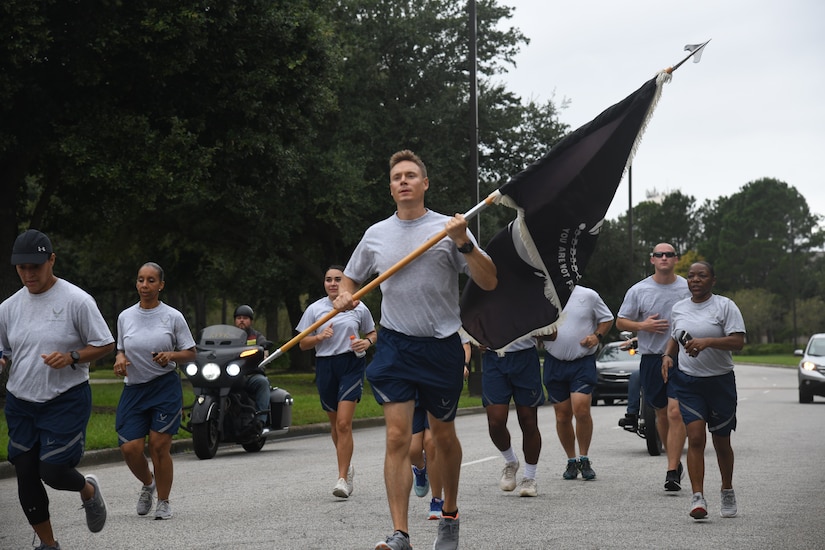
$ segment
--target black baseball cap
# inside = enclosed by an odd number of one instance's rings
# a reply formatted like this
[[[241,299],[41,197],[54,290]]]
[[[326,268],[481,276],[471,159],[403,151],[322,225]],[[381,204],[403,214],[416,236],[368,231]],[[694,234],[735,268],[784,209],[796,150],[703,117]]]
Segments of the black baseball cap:
[[[47,261],[53,252],[52,245],[48,237],[43,233],[34,229],[29,229],[17,237],[14,244],[11,257],[11,265],[32,264],[41,265]]]

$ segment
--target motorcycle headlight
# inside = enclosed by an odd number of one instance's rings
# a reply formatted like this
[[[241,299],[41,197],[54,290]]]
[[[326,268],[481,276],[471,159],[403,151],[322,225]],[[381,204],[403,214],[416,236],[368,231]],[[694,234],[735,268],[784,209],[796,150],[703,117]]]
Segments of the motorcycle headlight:
[[[185,366],[185,372],[188,376],[193,377],[197,374],[198,370],[197,365],[194,363],[190,363]]]
[[[213,381],[217,379],[220,375],[221,371],[219,366],[215,363],[209,363],[204,365],[201,371],[204,378],[209,381]]]
[[[231,363],[226,367],[226,371],[228,375],[234,377],[240,374],[241,370],[241,366],[236,363]]]

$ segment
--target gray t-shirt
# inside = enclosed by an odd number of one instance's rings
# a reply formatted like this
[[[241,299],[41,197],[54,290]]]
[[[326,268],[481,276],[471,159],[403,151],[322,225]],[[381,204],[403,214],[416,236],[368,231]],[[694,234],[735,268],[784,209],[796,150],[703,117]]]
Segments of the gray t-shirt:
[[[672,308],[675,303],[691,296],[686,279],[677,275],[673,283],[665,285],[658,283],[650,276],[633,285],[627,292],[618,313],[618,317],[640,322],[655,314],[659,314],[659,318],[670,321]],[[669,330],[661,334],[644,331],[639,331],[637,335],[638,341],[638,351],[642,354],[664,354],[670,335]]]
[[[672,337],[678,341],[682,331],[686,331],[694,338],[718,338],[733,334],[746,332],[743,318],[739,309],[733,301],[724,296],[712,295],[706,302],[694,303],[689,299],[683,300],[674,305],[672,311]],[[708,348],[704,349],[695,357],[689,356],[682,345],[679,345],[678,364],[679,370],[695,377],[706,377],[726,374],[735,368],[731,351]]]
[[[577,285],[572,292],[561,314],[561,320],[555,341],[544,340],[545,348],[554,358],[565,361],[573,361],[593,354],[597,351],[598,345],[591,348],[581,345],[581,340],[594,332],[600,323],[613,320],[613,315],[598,293],[589,288]]]
[[[322,332],[331,324],[333,329],[333,336],[318,343],[315,347],[316,357],[327,357],[342,354],[351,351],[351,343],[350,336],[354,335],[358,338],[375,330],[375,325],[371,313],[361,301],[354,310],[341,312],[315,330],[312,334],[316,335]],[[333,309],[333,304],[329,297],[324,297],[310,304],[305,311],[295,330],[302,332]]]
[[[75,370],[70,367],[54,369],[45,364],[41,356],[57,351],[65,353],[82,349],[88,345],[102,347],[115,341],[93,298],[83,290],[65,280],[59,279],[48,291],[38,294],[33,294],[23,287],[0,305],[0,344],[13,360],[6,389],[18,399],[41,403],[46,402],[87,380],[89,376],[89,363],[78,363]]]
[[[187,350],[196,346],[195,342],[183,315],[177,310],[160,301],[157,307],[145,310],[136,304],[122,311],[118,317],[117,328],[117,349],[124,352],[130,364],[127,368],[128,374],[124,382],[128,385],[145,383],[176,369],[176,363],[170,362],[164,367],[152,360],[152,352]]]
[[[459,304],[458,273],[469,274],[469,268],[464,257],[450,238],[446,237],[380,284],[382,292],[381,326],[410,336],[444,338],[457,332],[461,326]],[[445,229],[448,216],[428,210],[424,215],[414,220],[400,220],[396,214],[368,228],[346,266],[344,274],[359,284],[366,282],[371,276],[383,273],[432,237]],[[476,244],[474,237],[468,232],[469,238]]]

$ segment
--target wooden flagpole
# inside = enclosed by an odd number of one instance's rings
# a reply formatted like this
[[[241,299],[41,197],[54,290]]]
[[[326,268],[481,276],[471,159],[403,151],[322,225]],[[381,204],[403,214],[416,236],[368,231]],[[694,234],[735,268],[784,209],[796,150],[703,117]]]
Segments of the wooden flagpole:
[[[381,284],[385,280],[410,263],[447,236],[446,228],[429,239],[395,264],[353,294],[353,299],[358,300]],[[301,340],[313,332],[340,312],[340,310],[333,309],[306,329],[282,345],[258,366],[262,368],[282,355]],[[494,202],[500,194],[498,189],[464,214],[465,219],[469,220]]]

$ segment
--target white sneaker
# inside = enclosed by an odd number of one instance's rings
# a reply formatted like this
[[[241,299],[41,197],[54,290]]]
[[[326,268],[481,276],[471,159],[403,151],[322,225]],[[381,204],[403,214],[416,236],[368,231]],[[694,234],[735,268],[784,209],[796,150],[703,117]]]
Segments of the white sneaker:
[[[535,479],[522,478],[517,487],[519,497],[537,497],[537,485]]]
[[[503,468],[499,484],[501,490],[508,492],[513,491],[516,487],[517,484],[516,479],[516,474],[520,466],[519,461],[514,462],[507,462]]]
[[[136,508],[138,515],[143,516],[147,515],[151,510],[154,503],[154,495],[156,488],[155,481],[149,486],[142,486]]]
[[[690,516],[697,520],[705,518],[708,514],[707,509],[707,503],[701,492],[697,492],[693,494],[691,504]]]
[[[168,500],[161,500],[159,499],[156,506],[155,515],[155,520],[165,520],[170,519],[173,517],[170,504]]]
[[[354,468],[351,463],[348,468],[346,481],[347,483],[347,487],[349,495],[353,494],[354,488],[354,478],[355,472]]]
[[[348,487],[347,480],[344,478],[339,478],[333,490],[332,494],[337,497],[342,498],[348,498],[350,494]]]
[[[734,489],[723,489],[721,492],[721,501],[720,516],[724,518],[731,518],[736,516],[738,512],[736,499]]]

